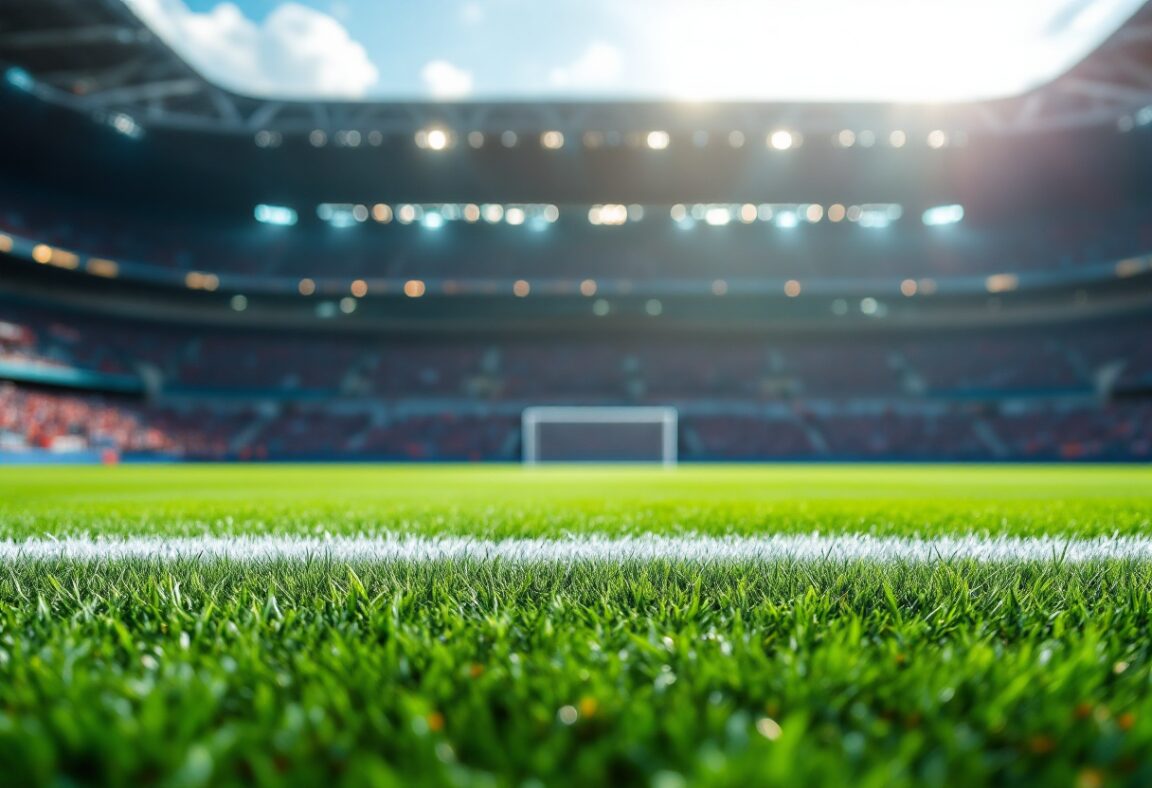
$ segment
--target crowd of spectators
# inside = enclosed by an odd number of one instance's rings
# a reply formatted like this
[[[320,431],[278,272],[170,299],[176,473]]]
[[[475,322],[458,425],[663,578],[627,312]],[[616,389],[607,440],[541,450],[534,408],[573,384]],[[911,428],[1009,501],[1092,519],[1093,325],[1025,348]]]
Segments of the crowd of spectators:
[[[88,334],[76,323],[70,319],[62,321],[45,317],[34,312],[7,307],[0,307],[0,362],[35,367],[74,368],[110,374],[124,374],[130,371],[130,365],[104,343],[105,331],[98,329],[96,334]]]
[[[224,334],[208,328],[148,327],[102,318],[42,314],[28,307],[0,306],[0,360],[122,373],[152,366],[156,383],[135,399],[6,383],[0,393],[0,436],[5,450],[91,448],[209,458],[367,457],[421,459],[515,459],[520,454],[518,415],[523,406],[537,404],[674,404],[682,410],[682,456],[698,459],[749,459],[817,457],[991,459],[1123,458],[1148,456],[1152,431],[1152,327],[1146,321],[913,336],[905,334],[825,337],[648,337],[644,338],[462,337],[412,339],[326,334],[287,336],[261,331]]]
[[[15,385],[9,382],[0,382],[0,451],[20,451],[38,449],[59,452],[106,449],[114,451],[143,452],[183,452],[196,442],[196,433],[173,433],[156,423],[141,405],[88,394],[65,394],[54,391],[43,391]]]
[[[314,459],[359,458],[421,460],[517,460],[521,450],[518,414],[504,407],[462,412],[449,405],[434,413],[395,414],[370,402],[285,405],[269,416],[253,406],[209,401],[188,408],[164,402],[147,403],[89,393],[64,393],[5,383],[0,384],[0,452],[98,450],[203,459]],[[1010,409],[977,414],[960,402],[927,408],[895,402],[878,412],[859,413],[848,406],[825,405],[818,413],[798,412],[790,416],[703,412],[688,404],[681,411],[680,455],[688,460],[853,459],[892,460],[1087,459],[1152,459],[1152,406],[1149,402],[1015,401]]]
[[[1116,402],[1089,408],[1077,408],[1057,403],[1040,403],[1017,407],[1013,412],[999,414],[990,421],[995,434],[1005,443],[1007,456],[1023,459],[1059,459],[1128,458],[1152,460],[1152,401],[1146,400],[1142,402]]]
[[[45,355],[40,348],[34,332],[26,326],[12,322],[0,321],[0,362],[5,362],[49,366],[56,366],[58,362]]]
[[[0,452],[102,450],[168,457],[251,460],[360,458],[405,460],[516,461],[521,453],[519,415],[506,409],[396,414],[366,403],[335,409],[324,403],[286,407],[269,418],[252,408],[205,402],[189,410],[163,403],[146,404],[98,395],[38,390],[8,383],[0,384]],[[860,413],[846,407],[790,415],[702,413],[690,406],[681,411],[679,454],[685,460],[858,459],[875,460],[1099,460],[1152,459],[1152,405],[1147,402],[1049,402],[1032,400],[1014,403],[1012,409],[978,414],[955,402],[929,409],[895,403],[878,412]]]
[[[745,335],[581,338],[521,335],[429,338],[351,335],[317,332],[228,331],[134,324],[80,317],[45,316],[31,309],[0,305],[0,327],[21,339],[0,342],[0,356],[104,372],[131,373],[145,366],[154,369],[167,391],[254,394],[276,397],[303,394],[384,399],[429,398],[528,402],[558,398],[578,402],[652,402],[698,400],[768,400],[792,397],[996,396],[1011,394],[1096,392],[1110,371],[1112,387],[1131,388],[1152,384],[1152,325],[1138,321],[1078,326],[942,333],[764,337]]]

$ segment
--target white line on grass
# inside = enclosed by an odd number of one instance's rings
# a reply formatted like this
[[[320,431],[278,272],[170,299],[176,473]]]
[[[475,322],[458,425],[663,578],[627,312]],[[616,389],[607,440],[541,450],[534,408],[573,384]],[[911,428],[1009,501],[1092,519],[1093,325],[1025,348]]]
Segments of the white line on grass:
[[[128,559],[262,562],[319,560],[350,561],[484,561],[565,563],[682,560],[706,562],[834,561],[921,562],[972,560],[983,562],[1045,561],[1152,560],[1152,538],[1127,536],[1089,538],[1033,537],[946,536],[924,539],[851,534],[846,535],[682,536],[643,535],[614,537],[587,535],[564,538],[517,538],[494,540],[452,536],[383,535],[335,536],[246,535],[178,537],[75,537],[0,541],[0,562],[67,560],[87,562]]]

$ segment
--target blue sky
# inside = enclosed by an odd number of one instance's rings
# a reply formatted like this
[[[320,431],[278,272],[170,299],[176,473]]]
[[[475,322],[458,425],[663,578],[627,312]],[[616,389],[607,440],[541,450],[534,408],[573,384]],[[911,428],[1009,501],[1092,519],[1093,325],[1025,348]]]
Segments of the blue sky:
[[[548,0],[544,3],[527,0],[406,0],[398,3],[393,0],[307,0],[299,3],[341,21],[369,54],[380,73],[376,94],[424,93],[422,72],[429,62],[445,62],[472,75],[473,86],[490,95],[550,91],[552,71],[578,61],[588,49],[596,46],[622,48],[621,31],[598,31],[594,17],[586,12],[587,3],[570,0]],[[234,4],[254,21],[262,21],[283,2],[279,0],[239,0]],[[208,11],[219,5],[219,0],[191,0],[187,4],[192,11]],[[525,46],[526,39],[539,36],[547,30],[547,45]],[[610,80],[611,73],[604,73],[604,81]],[[564,20],[562,24],[553,24],[558,17]]]
[[[124,0],[196,67],[222,85],[246,93],[311,97],[434,99],[633,98],[700,100],[859,100],[944,101],[1012,95],[1044,82],[1077,62],[1132,14],[1143,0]]]

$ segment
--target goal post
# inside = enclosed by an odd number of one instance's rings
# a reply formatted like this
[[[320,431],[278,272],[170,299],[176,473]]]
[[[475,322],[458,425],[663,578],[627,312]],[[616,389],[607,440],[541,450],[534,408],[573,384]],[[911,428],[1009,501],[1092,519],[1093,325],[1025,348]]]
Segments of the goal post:
[[[550,462],[586,462],[655,463],[670,466],[677,463],[677,433],[678,415],[675,408],[658,406],[538,406],[525,409],[522,414],[523,460],[527,466]]]

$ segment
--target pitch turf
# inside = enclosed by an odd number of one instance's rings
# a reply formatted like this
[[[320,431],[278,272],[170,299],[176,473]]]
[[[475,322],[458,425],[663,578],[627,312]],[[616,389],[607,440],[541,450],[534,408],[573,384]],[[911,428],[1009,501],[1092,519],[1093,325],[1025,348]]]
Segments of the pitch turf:
[[[1081,785],[1152,784],[1152,562],[1144,558],[1076,561],[1054,552],[1033,560],[977,561],[961,553],[916,562],[900,559],[633,557],[623,551],[589,560],[508,560],[482,557],[336,560],[320,552],[301,558],[226,560],[204,556],[69,559],[6,555],[0,566],[0,767],[10,784],[112,783],[551,784],[947,784],[985,782]],[[253,536],[473,537],[486,540],[585,537],[808,534],[919,538],[1152,536],[1152,470],[1144,468],[718,467],[645,470],[350,467],[181,467],[0,470],[0,536],[18,544],[47,538]]]

